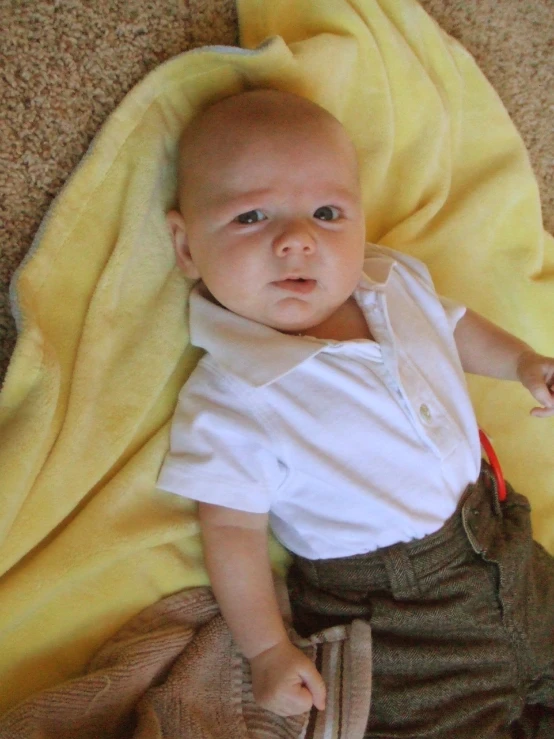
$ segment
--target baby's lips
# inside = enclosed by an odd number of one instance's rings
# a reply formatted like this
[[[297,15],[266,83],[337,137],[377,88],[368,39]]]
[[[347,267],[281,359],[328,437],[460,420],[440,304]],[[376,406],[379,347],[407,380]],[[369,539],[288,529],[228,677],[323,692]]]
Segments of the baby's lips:
[[[316,280],[310,279],[285,279],[283,280],[275,281],[273,284],[279,288],[292,292],[302,294],[308,294],[314,290],[316,286]]]

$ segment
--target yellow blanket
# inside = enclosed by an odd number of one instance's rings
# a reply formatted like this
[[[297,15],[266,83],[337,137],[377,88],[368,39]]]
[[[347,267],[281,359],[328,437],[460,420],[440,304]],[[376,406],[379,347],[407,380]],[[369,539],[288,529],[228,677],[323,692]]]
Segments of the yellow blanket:
[[[428,263],[439,291],[462,301],[526,339],[540,351],[554,353],[554,242],[542,229],[537,187],[522,143],[499,100],[467,52],[445,35],[413,0],[239,0],[241,44],[251,50],[273,35],[257,52],[216,47],[180,55],[161,66],[135,87],[111,116],[43,222],[31,254],[15,277],[13,295],[21,332],[0,399],[0,712],[32,692],[79,673],[95,650],[138,610],[183,587],[206,584],[193,503],[154,489],[157,474],[167,446],[169,422],[178,391],[199,356],[187,343],[185,302],[188,286],[176,269],[163,214],[174,203],[174,154],[179,133],[199,105],[250,86],[271,86],[299,92],[327,107],[346,125],[360,152],[369,239],[409,252]],[[532,399],[515,384],[470,380],[479,421],[492,436],[509,479],[532,499],[537,538],[554,551],[554,507],[553,422],[529,418]],[[282,569],[287,560],[275,543],[272,560]]]

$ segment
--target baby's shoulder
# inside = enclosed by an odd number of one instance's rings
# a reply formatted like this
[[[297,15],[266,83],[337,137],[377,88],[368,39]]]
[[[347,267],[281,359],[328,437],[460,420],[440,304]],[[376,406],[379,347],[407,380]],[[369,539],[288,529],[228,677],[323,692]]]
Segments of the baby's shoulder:
[[[194,369],[180,390],[173,414],[172,425],[173,433],[207,435],[213,439],[225,439],[232,444],[234,439],[237,443],[255,439],[267,441],[272,435],[272,424],[266,404],[257,395],[253,398],[250,394],[252,390],[203,358]]]
[[[224,394],[231,393],[241,395],[248,390],[246,384],[240,381],[240,378],[220,366],[209,353],[205,353],[200,359],[183,385],[181,392],[212,392]]]
[[[181,387],[178,398],[178,407],[196,408],[196,412],[205,412],[216,413],[220,415],[235,414],[251,415],[253,406],[259,406],[259,401],[251,397],[253,389],[238,377],[226,371],[217,364],[209,354],[204,354]]]
[[[368,243],[365,250],[364,269],[365,274],[371,277],[373,272],[378,270],[381,271],[384,262],[388,266],[397,265],[404,271],[417,280],[432,286],[432,279],[429,271],[427,267],[421,260],[407,253],[382,245]]]

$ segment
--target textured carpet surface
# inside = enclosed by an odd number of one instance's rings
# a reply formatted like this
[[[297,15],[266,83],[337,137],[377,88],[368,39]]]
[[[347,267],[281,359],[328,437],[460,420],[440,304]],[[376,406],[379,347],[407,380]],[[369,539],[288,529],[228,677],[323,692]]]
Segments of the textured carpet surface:
[[[3,106],[0,129],[0,379],[4,376],[16,336],[9,308],[8,287],[12,275],[30,247],[34,235],[50,203],[86,151],[95,133],[126,92],[152,69],[175,54],[206,44],[236,44],[238,35],[234,0],[0,0],[0,25],[3,30],[0,51],[0,78]],[[426,10],[470,51],[499,94],[525,140],[541,191],[545,226],[554,231],[554,130],[551,123],[554,111],[554,3],[550,0],[421,0]]]

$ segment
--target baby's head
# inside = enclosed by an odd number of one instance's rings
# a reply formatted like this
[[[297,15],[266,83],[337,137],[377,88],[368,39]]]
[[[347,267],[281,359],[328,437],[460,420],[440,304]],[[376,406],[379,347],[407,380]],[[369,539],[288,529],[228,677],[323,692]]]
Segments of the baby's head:
[[[327,321],[350,296],[361,276],[364,255],[365,227],[355,149],[344,128],[330,113],[302,97],[272,90],[256,90],[223,99],[200,113],[184,132],[179,153],[179,211],[170,211],[168,218],[179,268],[190,278],[201,278],[211,295],[223,306],[238,314],[284,332],[301,332]]]

